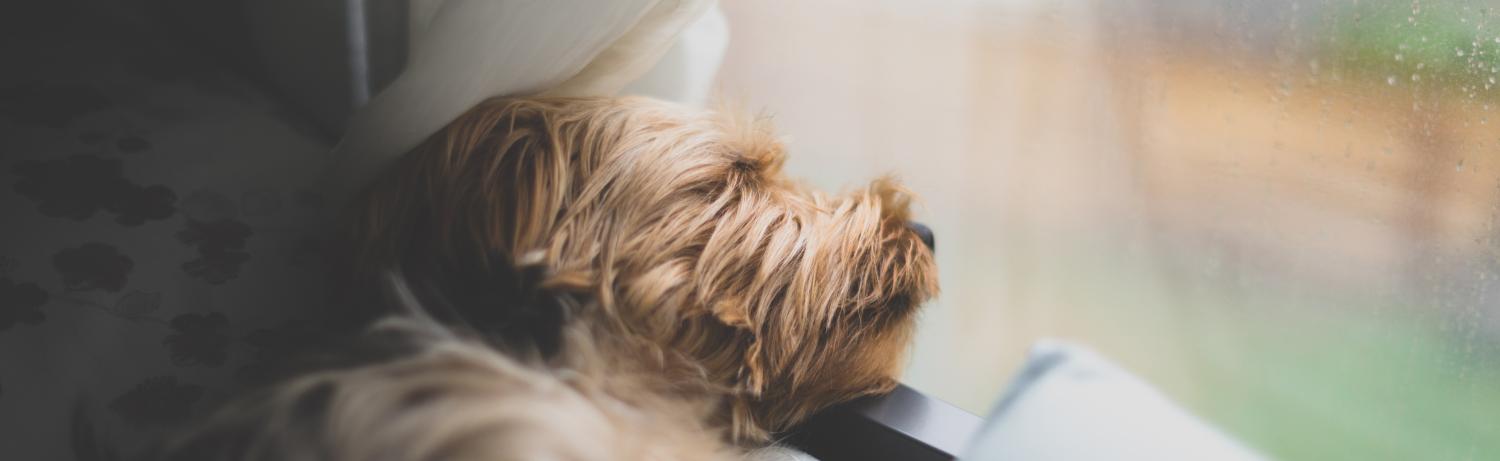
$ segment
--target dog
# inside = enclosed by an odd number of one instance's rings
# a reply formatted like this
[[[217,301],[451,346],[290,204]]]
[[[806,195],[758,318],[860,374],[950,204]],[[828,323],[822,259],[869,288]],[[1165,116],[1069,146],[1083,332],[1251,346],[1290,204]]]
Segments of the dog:
[[[610,324],[612,332],[659,346],[655,356],[633,359],[662,362],[664,356],[681,356],[690,366],[661,368],[656,380],[712,390],[717,407],[707,420],[737,443],[760,443],[830,405],[893,389],[922,304],[938,293],[931,232],[910,220],[910,193],[886,177],[850,193],[830,196],[784,177],[785,150],[763,118],[732,117],[643,98],[540,97],[486,99],[411,151],[361,192],[348,216],[350,274],[388,267],[422,267],[442,280],[458,280],[466,306],[456,315],[477,324],[480,332],[504,331],[541,344],[543,351],[567,349],[548,333],[563,325],[557,316],[506,301],[515,291],[495,290],[486,273],[514,273],[517,267],[538,267],[538,286],[586,299],[587,312],[572,320]]]
[[[314,350],[292,361],[286,375],[257,391],[238,395],[201,420],[138,455],[135,459],[165,461],[218,461],[297,460],[350,461],[377,459],[481,461],[555,459],[586,461],[790,461],[812,459],[786,447],[773,445],[750,449],[729,443],[708,421],[718,394],[705,388],[702,380],[673,383],[660,379],[694,369],[693,363],[639,337],[610,330],[619,324],[579,318],[565,323],[559,338],[562,348],[545,358],[527,344],[511,347],[496,344],[470,330],[438,322],[413,292],[405,277],[389,273],[385,293],[396,314],[384,318],[358,335]],[[575,297],[526,284],[522,298],[570,317],[598,314],[600,310],[583,306]],[[530,278],[520,274],[507,275],[523,284]]]

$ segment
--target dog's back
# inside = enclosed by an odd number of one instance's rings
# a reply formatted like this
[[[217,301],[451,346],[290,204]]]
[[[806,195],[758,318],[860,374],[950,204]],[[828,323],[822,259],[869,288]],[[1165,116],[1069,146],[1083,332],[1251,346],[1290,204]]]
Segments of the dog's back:
[[[731,458],[736,451],[722,442],[720,434],[702,426],[694,403],[676,399],[620,398],[609,381],[622,375],[606,376],[504,354],[481,342],[464,339],[436,323],[407,319],[388,319],[377,324],[360,340],[355,359],[341,366],[301,374],[229,403],[211,418],[170,443],[153,459],[193,461],[232,460],[393,460],[706,460]],[[590,340],[570,345],[573,351],[590,347]],[[609,352],[583,351],[597,358]]]

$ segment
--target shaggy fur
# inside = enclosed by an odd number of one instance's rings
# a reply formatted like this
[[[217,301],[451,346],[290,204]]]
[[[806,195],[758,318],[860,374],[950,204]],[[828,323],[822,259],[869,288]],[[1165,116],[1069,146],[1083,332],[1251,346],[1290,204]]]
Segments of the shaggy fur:
[[[414,150],[364,192],[350,220],[355,268],[382,268],[424,258],[444,267],[502,270],[532,263],[545,268],[542,286],[588,299],[585,321],[608,323],[621,334],[660,346],[661,353],[686,357],[691,367],[671,368],[657,378],[670,383],[696,382],[720,396],[712,421],[742,443],[762,440],[829,405],[892,388],[913,329],[917,307],[938,291],[932,253],[908,227],[908,193],[886,178],[846,195],[824,195],[782,177],[784,150],[761,121],[737,121],[656,101],[630,98],[489,99]],[[508,309],[498,304],[477,309]]]
[[[281,461],[442,460],[449,461],[562,460],[681,461],[738,459],[744,454],[724,442],[720,434],[702,424],[710,409],[706,400],[665,395],[652,387],[657,370],[646,372],[630,367],[631,361],[610,360],[632,351],[630,344],[610,341],[621,336],[589,331],[589,322],[572,323],[564,334],[567,350],[549,361],[506,354],[427,320],[390,318],[378,323],[357,346],[342,352],[351,363],[299,375],[267,389],[232,402],[149,458],[170,461]]]

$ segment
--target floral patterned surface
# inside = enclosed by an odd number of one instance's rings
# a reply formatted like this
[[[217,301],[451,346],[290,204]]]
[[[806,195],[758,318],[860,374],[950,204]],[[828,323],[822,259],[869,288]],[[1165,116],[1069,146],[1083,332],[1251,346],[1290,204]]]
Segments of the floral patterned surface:
[[[55,1],[24,15],[2,12],[0,50],[6,71],[0,73],[0,273],[0,432],[2,459],[113,459],[131,452],[154,435],[195,415],[239,380],[259,376],[300,344],[317,341],[318,329],[302,319],[320,300],[322,234],[315,226],[328,211],[309,187],[329,146],[288,108],[202,52],[190,50],[129,2]]]

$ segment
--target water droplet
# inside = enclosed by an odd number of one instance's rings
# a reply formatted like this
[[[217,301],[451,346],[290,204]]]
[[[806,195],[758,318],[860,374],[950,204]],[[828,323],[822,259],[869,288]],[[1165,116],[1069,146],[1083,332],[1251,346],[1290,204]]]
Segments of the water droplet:
[[[1424,63],[1420,63],[1417,65],[1417,69],[1420,70],[1425,68],[1425,61]]]
[[[1394,76],[1388,76],[1386,80],[1387,84],[1393,86],[1397,84],[1397,78]]]
[[[1455,47],[1456,56],[1464,56],[1464,54],[1465,54],[1463,50],[1456,48]]]
[[[1420,77],[1421,78],[1419,74],[1412,74],[1411,79],[1414,82],[1420,81]]]
[[[1465,160],[1461,159],[1456,163],[1455,167],[1455,171],[1460,172],[1462,172],[1464,167],[1464,161]]]
[[[1394,55],[1394,59],[1399,62],[1404,61],[1404,54],[1402,53],[1397,53]]]

